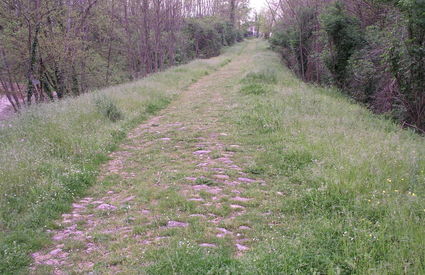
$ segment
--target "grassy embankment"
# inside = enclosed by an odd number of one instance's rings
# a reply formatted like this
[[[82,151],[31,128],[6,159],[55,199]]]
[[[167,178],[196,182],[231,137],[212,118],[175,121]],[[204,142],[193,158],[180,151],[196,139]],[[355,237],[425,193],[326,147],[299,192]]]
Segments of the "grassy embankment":
[[[241,96],[241,104],[249,107],[240,110],[236,119],[239,123],[240,136],[247,148],[257,148],[249,153],[255,157],[250,171],[263,175],[269,179],[272,190],[283,193],[283,197],[268,200],[263,206],[274,214],[279,221],[269,239],[261,243],[254,254],[247,257],[247,264],[253,272],[266,274],[279,273],[293,274],[298,273],[311,274],[315,272],[323,274],[425,274],[425,158],[425,139],[409,130],[403,130],[394,122],[373,114],[365,108],[349,100],[333,89],[315,87],[301,83],[287,70],[280,68],[277,55],[263,49],[256,60],[257,70],[266,72],[264,78],[260,73],[253,82],[267,92],[254,95]],[[243,84],[242,91],[247,88],[247,84]]]
[[[213,274],[222,274],[226,271],[235,274],[425,274],[425,139],[409,130],[402,129],[394,122],[373,114],[365,108],[354,103],[333,89],[316,87],[299,82],[280,62],[277,55],[266,48],[266,43],[260,43],[253,57],[254,69],[241,80],[239,85],[225,92],[226,101],[237,105],[229,117],[225,118],[232,131],[233,141],[242,145],[241,152],[237,153],[248,166],[245,170],[253,177],[266,179],[267,187],[249,187],[249,195],[261,201],[256,210],[241,221],[255,230],[252,249],[241,258],[235,259],[225,250],[212,250],[207,253],[201,253],[202,249],[192,245],[176,245],[173,249],[161,247],[153,257],[157,263],[148,268],[149,273],[197,274],[209,271]]]
[[[159,110],[163,108],[184,89],[202,77],[227,64],[234,55],[238,54],[242,45],[237,45],[226,50],[226,54],[207,60],[197,60],[185,65],[169,69],[167,71],[151,75],[144,79],[86,94],[76,98],[68,98],[62,101],[33,107],[7,122],[0,130],[0,273],[15,273],[30,262],[29,253],[50,242],[45,229],[56,227],[52,221],[62,213],[70,209],[70,203],[83,194],[87,187],[95,181],[100,163],[107,161],[107,156],[126,135],[128,131]]]

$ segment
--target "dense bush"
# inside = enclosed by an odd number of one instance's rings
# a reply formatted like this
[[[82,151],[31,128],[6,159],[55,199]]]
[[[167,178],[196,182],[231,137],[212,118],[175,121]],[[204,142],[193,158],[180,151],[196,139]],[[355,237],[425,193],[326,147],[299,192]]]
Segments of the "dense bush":
[[[224,21],[220,18],[212,17],[206,17],[204,18],[195,18],[187,19],[183,28],[183,31],[187,39],[186,51],[185,55],[189,58],[199,57],[206,58],[217,56],[220,52],[221,47],[233,45],[236,41],[240,41],[239,32],[229,23],[231,22]]]
[[[349,60],[352,55],[360,46],[362,42],[362,35],[359,26],[360,24],[357,19],[349,16],[344,12],[342,4],[337,1],[335,4],[330,6],[326,11],[321,14],[321,28],[325,31],[328,41],[328,47],[329,51],[324,58],[324,62],[329,70],[332,74],[336,85],[342,88],[345,84],[347,76],[347,68]]]
[[[373,110],[379,113],[389,113],[400,121],[421,131],[425,128],[425,2],[414,0],[401,1],[397,0],[366,1],[362,0],[351,0],[349,1],[323,2],[309,1],[305,4],[290,2],[282,12],[287,16],[276,24],[270,41],[273,48],[280,53],[288,67],[304,80],[328,85],[333,84],[355,99],[366,104]]]

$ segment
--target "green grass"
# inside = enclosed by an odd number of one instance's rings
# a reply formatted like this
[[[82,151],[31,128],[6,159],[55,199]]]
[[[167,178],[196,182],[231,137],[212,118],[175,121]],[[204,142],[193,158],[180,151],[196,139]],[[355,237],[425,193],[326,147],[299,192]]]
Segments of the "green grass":
[[[424,138],[408,130],[403,130],[395,123],[373,114],[361,106],[354,104],[334,90],[315,87],[298,82],[288,70],[281,68],[276,55],[263,48],[259,55],[263,58],[256,58],[256,70],[270,68],[276,71],[278,82],[275,86],[276,93],[261,97],[253,96],[240,97],[241,110],[232,118],[239,123],[238,132],[239,139],[249,149],[260,144],[261,150],[252,150],[248,153],[254,158],[254,173],[258,171],[268,179],[269,189],[285,193],[283,197],[272,196],[262,207],[269,209],[276,220],[281,221],[284,225],[263,236],[264,240],[241,262],[249,267],[247,273],[255,274],[425,274],[425,268],[425,142]]]
[[[30,252],[41,248],[50,242],[45,229],[55,228],[53,221],[62,213],[69,210],[71,203],[84,194],[85,190],[95,182],[100,165],[107,160],[107,155],[126,137],[126,133],[150,116],[165,107],[183,90],[197,80],[230,62],[231,58],[240,52],[240,45],[227,50],[222,56],[208,60],[197,61],[153,75],[141,80],[108,88],[83,95],[77,98],[68,98],[59,102],[34,106],[13,119],[5,123],[6,126],[0,129],[0,263],[0,274],[15,273],[23,271],[30,262]]]
[[[3,258],[2,263],[22,265],[29,251],[45,245],[49,240],[42,232],[43,226],[54,227],[48,221],[69,208],[69,203],[94,181],[99,162],[105,160],[102,144],[115,145],[122,140],[128,130],[143,119],[133,119],[131,110],[144,118],[169,102],[174,97],[150,92],[158,84],[164,85],[163,92],[177,87],[166,73],[184,75],[184,86],[191,82],[194,72],[204,75],[207,70],[211,75],[190,89],[165,113],[156,127],[160,134],[145,133],[142,137],[122,141],[127,145],[136,145],[143,140],[147,146],[137,147],[126,161],[125,172],[139,172],[132,180],[111,175],[90,188],[89,196],[101,199],[109,189],[122,198],[137,195],[126,207],[102,216],[93,209],[99,226],[93,229],[81,228],[91,235],[99,248],[90,254],[81,253],[81,243],[66,243],[74,265],[62,267],[66,272],[79,272],[78,264],[89,261],[95,264],[92,271],[101,274],[123,273],[128,274],[425,274],[425,142],[424,138],[353,103],[335,90],[311,86],[301,82],[284,68],[276,54],[267,49],[267,43],[252,39],[245,47],[231,47],[232,62],[219,58],[205,71],[202,63],[191,64],[151,77],[164,78],[154,83],[148,78],[136,85],[150,88],[143,92],[144,99],[136,103],[133,95],[128,99],[125,84],[121,93],[103,91],[123,114],[123,119],[113,122],[91,104],[92,108],[72,109],[62,114],[60,106],[52,116],[65,120],[69,115],[71,123],[59,123],[60,127],[47,124],[50,120],[35,120],[37,127],[28,122],[23,128],[12,127],[6,130],[17,134],[9,148],[28,157],[29,164],[14,167],[28,174],[34,187],[47,186],[42,191],[51,197],[56,191],[58,198],[43,208],[53,212],[48,217],[42,210],[26,208],[36,200],[30,191],[21,193],[21,212],[25,214],[19,220],[12,207],[2,214],[15,224],[5,224],[8,231],[2,235],[3,255],[14,254],[16,258]],[[265,181],[229,187],[215,178],[214,173],[200,169],[196,165],[204,160],[192,154],[198,149],[210,149],[212,159],[231,153],[233,162],[251,177]],[[242,235],[249,250],[237,256],[234,239],[227,235],[222,238],[217,236],[217,226]],[[22,139],[25,131],[43,138],[31,140],[35,154],[44,161],[33,161],[30,148],[12,146]],[[214,195],[204,191],[194,192],[190,186],[203,183],[211,188],[223,188],[222,197],[213,202]],[[245,212],[229,207],[235,194],[233,188],[250,201],[236,203],[245,206]],[[91,171],[83,177],[59,178],[52,176],[48,167],[57,169],[59,175],[79,171]],[[242,88],[255,84],[274,92],[258,93],[241,93]],[[125,227],[132,229],[127,233],[104,234],[103,229]],[[42,155],[37,152],[52,142],[64,144]],[[198,214],[215,214],[223,219],[216,225]],[[68,196],[55,186],[76,188],[75,196]],[[166,228],[168,221],[186,222],[186,227]],[[73,100],[82,100],[76,106],[93,101],[78,97],[62,105],[71,108]],[[172,127],[177,122],[182,122],[186,128],[182,132]],[[229,169],[226,173],[234,181],[240,175]],[[91,116],[96,116],[99,129],[92,127]],[[79,124],[87,131],[100,131],[82,136]],[[219,64],[228,64],[221,71],[212,72]],[[144,240],[154,240],[156,236],[162,238],[149,244],[140,244]],[[172,137],[168,142],[158,142],[158,137]],[[198,196],[205,200],[200,202],[186,200]],[[30,163],[45,174],[32,172]],[[47,174],[49,181],[33,181]],[[199,243],[211,243],[216,247],[200,247]],[[48,268],[40,266],[37,272],[42,275]],[[148,209],[150,214],[141,214],[141,209]],[[87,146],[76,147],[74,140]],[[208,147],[221,143],[221,149]],[[213,204],[209,207],[201,204],[205,201]],[[184,180],[190,176],[199,180]],[[83,117],[84,111],[93,113]],[[39,225],[32,223],[38,217]],[[52,135],[62,129],[62,134]]]
[[[249,252],[237,259],[223,245],[218,249],[203,249],[190,242],[178,243],[151,251],[153,262],[145,271],[149,274],[392,274],[425,274],[425,153],[425,139],[412,131],[403,129],[391,121],[373,114],[365,108],[353,103],[333,89],[316,87],[301,83],[286,69],[281,65],[277,56],[266,48],[265,43],[258,43],[254,65],[256,71],[272,67],[277,79],[276,83],[267,83],[278,92],[265,94],[260,97],[255,93],[241,95],[238,91],[248,83],[243,80],[230,91],[225,91],[227,101],[239,104],[225,120],[232,130],[231,140],[239,142],[245,150],[239,157],[250,156],[246,171],[266,178],[267,186],[263,188],[266,194],[256,192],[260,187],[250,187],[250,197],[257,197],[261,202],[250,216],[243,217],[255,228],[255,242]],[[264,85],[262,80],[251,78],[248,82]],[[267,211],[269,215],[265,220],[260,215]]]

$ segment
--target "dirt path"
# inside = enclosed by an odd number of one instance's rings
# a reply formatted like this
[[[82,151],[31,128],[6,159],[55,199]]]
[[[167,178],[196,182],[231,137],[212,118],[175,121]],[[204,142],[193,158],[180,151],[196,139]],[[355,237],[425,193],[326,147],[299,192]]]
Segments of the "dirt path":
[[[254,196],[252,186],[261,186],[267,184],[262,180],[247,176],[241,164],[244,157],[243,150],[231,136],[225,119],[228,111],[234,108],[235,103],[225,99],[227,93],[235,90],[241,78],[251,67],[252,52],[256,42],[250,42],[240,55],[233,58],[232,62],[194,84],[167,108],[144,124],[133,130],[118,151],[111,154],[111,159],[103,168],[99,183],[90,191],[90,195],[73,204],[72,213],[64,214],[57,230],[52,231],[53,245],[47,249],[33,254],[34,263],[32,269],[34,273],[51,272],[57,274],[67,274],[72,271],[85,273],[94,270],[101,273],[132,272],[138,267],[149,265],[149,262],[143,262],[144,254],[151,249],[177,241],[188,241],[206,249],[213,249],[224,246],[229,247],[236,256],[250,249],[252,238],[251,211],[261,196]]]

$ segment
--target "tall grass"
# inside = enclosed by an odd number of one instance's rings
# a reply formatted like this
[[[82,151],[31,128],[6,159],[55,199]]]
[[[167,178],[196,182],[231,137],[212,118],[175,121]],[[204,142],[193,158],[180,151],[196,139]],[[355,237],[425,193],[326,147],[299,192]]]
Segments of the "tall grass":
[[[228,63],[229,59],[240,51],[244,44],[228,49],[222,56],[208,60],[197,61],[153,75],[141,80],[82,95],[76,98],[68,98],[59,102],[34,106],[6,123],[0,130],[0,274],[23,272],[30,261],[29,253],[48,243],[49,239],[46,235],[46,229],[55,227],[53,220],[65,211],[70,210],[70,203],[83,194],[87,187],[94,182],[98,172],[99,165],[106,160],[107,156],[126,135],[129,130],[152,114],[163,108],[183,89],[203,76]]]

